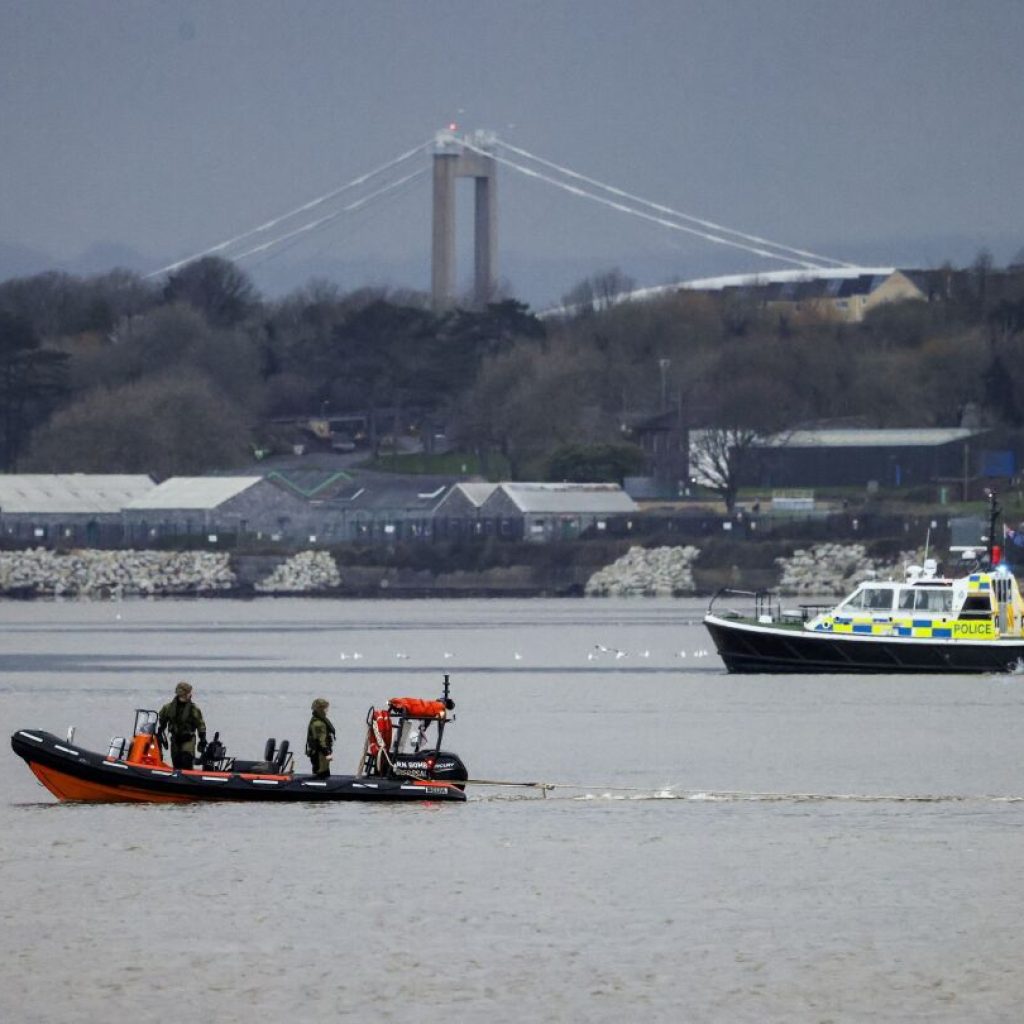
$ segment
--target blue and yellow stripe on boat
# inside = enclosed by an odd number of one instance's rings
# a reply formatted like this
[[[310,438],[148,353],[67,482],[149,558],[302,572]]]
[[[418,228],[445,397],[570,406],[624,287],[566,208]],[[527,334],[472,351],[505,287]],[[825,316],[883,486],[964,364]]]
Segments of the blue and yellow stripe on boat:
[[[896,636],[923,639],[969,639],[998,640],[998,633],[994,622],[990,619],[956,620],[896,619],[883,621],[866,619],[853,619],[846,617],[828,617],[815,626],[815,631],[878,637]]]

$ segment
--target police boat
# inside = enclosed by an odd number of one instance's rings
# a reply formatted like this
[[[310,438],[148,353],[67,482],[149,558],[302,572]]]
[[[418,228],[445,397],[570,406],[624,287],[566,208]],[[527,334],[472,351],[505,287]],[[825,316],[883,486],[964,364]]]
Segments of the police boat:
[[[834,607],[804,605],[794,610],[783,610],[779,596],[771,592],[718,591],[703,620],[728,671],[736,673],[999,673],[1024,670],[1024,602],[1016,579],[1001,560],[1000,548],[993,543],[998,506],[992,496],[987,556],[979,569],[959,578],[940,576],[934,559],[909,567],[902,582],[872,580],[861,583],[851,595]],[[741,611],[735,608],[740,601],[750,602]]]
[[[179,803],[205,801],[317,802],[347,800],[399,801],[465,801],[466,767],[457,755],[441,748],[445,727],[454,717],[447,674],[441,699],[434,700],[406,697],[391,698],[384,708],[370,707],[366,719],[367,730],[357,774],[321,777],[294,772],[294,758],[287,740],[268,739],[262,761],[243,760],[231,757],[217,732],[194,769],[177,770],[164,762],[157,734],[157,711],[137,708],[132,738],[114,736],[105,754],[83,749],[74,743],[74,727],[62,738],[38,729],[21,729],[12,735],[12,749],[24,759],[39,781],[60,801]]]

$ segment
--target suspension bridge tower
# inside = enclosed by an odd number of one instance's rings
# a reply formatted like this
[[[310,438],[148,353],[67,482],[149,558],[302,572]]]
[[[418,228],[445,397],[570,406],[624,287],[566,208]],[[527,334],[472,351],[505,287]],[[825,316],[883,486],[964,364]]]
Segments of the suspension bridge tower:
[[[477,131],[459,138],[453,126],[435,135],[433,162],[432,251],[432,300],[435,311],[451,306],[455,300],[456,280],[455,182],[458,177],[474,178],[474,276],[473,301],[476,308],[483,308],[492,298],[495,280],[497,227],[496,162],[492,155],[495,139],[493,133]]]

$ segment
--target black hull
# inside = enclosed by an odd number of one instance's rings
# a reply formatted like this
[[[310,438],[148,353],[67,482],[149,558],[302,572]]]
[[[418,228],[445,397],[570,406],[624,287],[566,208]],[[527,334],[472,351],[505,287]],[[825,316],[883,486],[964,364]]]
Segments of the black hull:
[[[728,671],[735,673],[865,673],[884,674],[919,673],[937,674],[1006,673],[1024,664],[1024,639],[983,641],[861,636],[850,634],[834,634],[787,628],[707,616],[704,622]]]
[[[285,776],[162,769],[107,760],[104,755],[84,750],[45,731],[29,729],[14,733],[11,740],[13,752],[22,757],[44,785],[62,800],[92,802],[145,802],[178,803],[203,801],[268,802],[298,802],[361,801],[465,802],[465,791],[454,785],[401,779],[340,776],[318,779],[311,775]]]

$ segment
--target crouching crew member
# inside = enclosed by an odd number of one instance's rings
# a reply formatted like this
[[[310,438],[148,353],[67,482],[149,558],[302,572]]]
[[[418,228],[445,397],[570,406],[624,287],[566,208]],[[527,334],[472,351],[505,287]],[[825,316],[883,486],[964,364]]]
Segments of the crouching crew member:
[[[327,778],[330,773],[330,763],[332,759],[335,728],[326,715],[330,703],[324,698],[317,698],[312,703],[312,716],[307,730],[306,753],[311,761],[313,774],[319,778]]]
[[[192,686],[186,682],[179,682],[175,688],[175,698],[160,709],[158,720],[158,738],[162,748],[167,746],[166,732],[170,733],[170,751],[172,764],[175,769],[192,769],[195,763],[196,741],[198,735],[198,751],[201,756],[206,748],[206,729],[202,712],[192,701]]]

